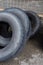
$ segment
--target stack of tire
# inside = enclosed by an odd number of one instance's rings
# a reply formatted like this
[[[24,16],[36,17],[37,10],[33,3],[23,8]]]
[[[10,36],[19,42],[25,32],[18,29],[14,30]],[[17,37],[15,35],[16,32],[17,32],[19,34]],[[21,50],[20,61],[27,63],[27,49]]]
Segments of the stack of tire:
[[[5,9],[5,10],[0,12],[0,27],[2,26],[2,29],[1,27],[0,29],[1,29],[0,36],[0,61],[4,61],[13,57],[17,57],[15,56],[19,53],[17,52],[20,52],[22,48],[25,44],[28,39],[32,36],[35,35],[35,34],[38,30],[40,26],[40,20],[38,16],[35,12],[31,11],[25,11],[18,8],[9,8]],[[10,28],[10,31],[7,30]]]

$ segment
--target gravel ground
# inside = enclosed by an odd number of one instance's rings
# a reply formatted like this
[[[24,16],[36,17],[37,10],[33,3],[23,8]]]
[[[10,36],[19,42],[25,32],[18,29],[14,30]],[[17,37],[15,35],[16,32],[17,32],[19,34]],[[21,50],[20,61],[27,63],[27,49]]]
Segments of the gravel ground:
[[[43,44],[38,42],[34,39],[30,40],[31,41],[28,40],[26,44],[21,52],[22,53],[19,53],[17,57],[6,61],[7,62],[0,62],[0,65],[43,65],[43,46],[39,45],[41,44]],[[38,0],[40,1],[35,1],[31,0],[33,1],[25,0],[0,0],[0,8],[4,8],[13,7],[18,7],[26,10],[30,10],[34,11],[38,13],[43,13],[43,1]]]

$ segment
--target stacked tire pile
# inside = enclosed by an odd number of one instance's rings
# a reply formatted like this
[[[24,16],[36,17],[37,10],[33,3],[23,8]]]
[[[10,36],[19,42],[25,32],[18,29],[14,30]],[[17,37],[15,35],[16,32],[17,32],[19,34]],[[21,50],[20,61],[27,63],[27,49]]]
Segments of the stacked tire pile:
[[[36,34],[40,27],[40,21],[39,17],[35,12],[29,11],[24,11],[18,8],[9,8],[5,9],[5,10],[0,12],[0,61],[4,61],[12,57],[15,57],[24,45],[28,39],[32,36]]]

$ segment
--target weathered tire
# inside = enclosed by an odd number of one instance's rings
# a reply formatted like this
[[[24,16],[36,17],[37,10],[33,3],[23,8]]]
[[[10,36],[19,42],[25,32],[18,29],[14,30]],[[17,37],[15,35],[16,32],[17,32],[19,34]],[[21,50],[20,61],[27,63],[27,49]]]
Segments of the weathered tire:
[[[35,12],[31,11],[25,11],[25,12],[30,20],[31,24],[31,28],[32,28],[31,34],[32,36],[37,32],[40,27],[40,20],[38,16]]]
[[[18,8],[14,7],[12,8],[8,8],[3,11],[9,12],[18,16],[21,21],[21,22],[24,26],[26,35],[26,39],[30,37],[30,29],[31,29],[30,25],[30,21],[28,17],[24,11]]]
[[[6,22],[11,26],[12,30],[12,37],[5,47],[1,49],[0,50],[0,61],[4,61],[16,55],[17,53],[23,45],[25,41],[25,33],[24,28],[19,19],[16,15],[12,15],[11,13],[5,12],[0,12],[0,22],[5,21]],[[4,37],[4,39],[5,39],[5,38]],[[1,42],[1,41],[0,40],[0,42]],[[3,43],[4,45],[4,42]]]

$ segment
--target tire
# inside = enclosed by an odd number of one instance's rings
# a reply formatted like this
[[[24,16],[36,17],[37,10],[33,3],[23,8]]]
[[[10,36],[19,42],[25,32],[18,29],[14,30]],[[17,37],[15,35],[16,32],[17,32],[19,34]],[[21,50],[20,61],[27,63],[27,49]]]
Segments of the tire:
[[[40,20],[38,16],[35,12],[31,11],[25,11],[25,12],[30,20],[31,24],[32,31],[31,32],[31,36],[35,35],[35,34],[38,30],[40,27]]]
[[[24,26],[26,35],[26,39],[28,39],[30,36],[30,21],[28,17],[24,11],[18,8],[14,7],[12,8],[8,8],[3,11],[9,12],[18,16],[21,21],[21,22]]]
[[[24,28],[19,19],[17,16],[7,12],[0,12],[0,22],[4,21],[8,23],[10,25],[12,29],[12,36],[10,40],[11,41],[6,41],[8,42],[6,46],[4,48],[0,49],[0,61],[4,61],[16,55],[25,42],[25,33]],[[3,40],[3,45],[5,43]],[[1,39],[0,41],[1,43]],[[4,39],[5,39],[5,38],[4,37]]]

